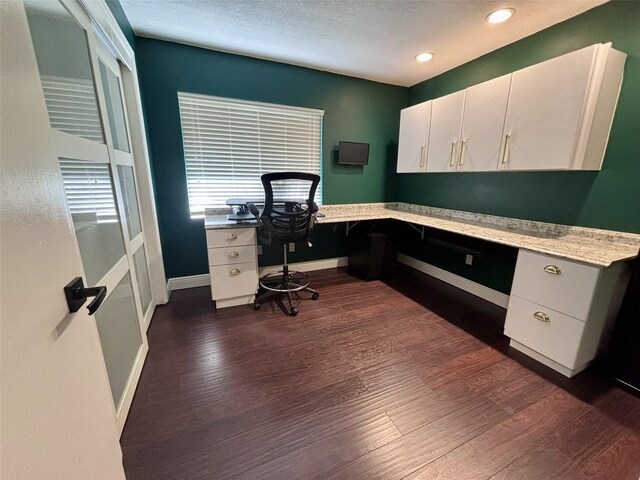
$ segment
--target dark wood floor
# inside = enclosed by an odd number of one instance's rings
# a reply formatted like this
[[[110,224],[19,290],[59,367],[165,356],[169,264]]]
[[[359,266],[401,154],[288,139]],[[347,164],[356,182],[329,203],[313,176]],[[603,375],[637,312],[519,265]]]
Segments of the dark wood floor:
[[[313,274],[314,286],[322,291],[320,301],[303,300],[298,317],[292,318],[265,306],[260,312],[241,306],[215,313],[207,288],[175,291],[169,304],[158,308],[149,331],[150,350],[122,439],[127,479],[270,478],[414,479],[423,478],[478,479],[638,479],[640,475],[640,399],[620,390],[593,367],[570,381],[511,350],[501,332],[506,311],[421,274],[409,272],[385,283],[359,281],[340,269]]]

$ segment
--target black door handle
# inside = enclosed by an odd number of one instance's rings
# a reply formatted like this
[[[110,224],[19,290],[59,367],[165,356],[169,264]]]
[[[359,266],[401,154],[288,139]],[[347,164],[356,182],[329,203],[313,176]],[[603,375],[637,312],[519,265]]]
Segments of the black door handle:
[[[93,315],[101,305],[106,297],[107,291],[107,287],[105,286],[89,287],[85,288],[81,277],[75,277],[69,284],[64,287],[64,291],[70,313],[77,312],[86,301],[88,297],[95,297],[91,303],[87,306],[89,315]]]

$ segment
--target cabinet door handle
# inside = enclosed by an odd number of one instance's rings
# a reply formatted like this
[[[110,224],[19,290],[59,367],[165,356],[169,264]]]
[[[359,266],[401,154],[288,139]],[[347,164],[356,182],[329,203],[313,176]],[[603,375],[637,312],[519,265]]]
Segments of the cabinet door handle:
[[[461,167],[464,163],[464,150],[467,142],[466,140],[462,140],[461,145],[459,159],[458,163]]]
[[[560,275],[562,273],[561,272],[560,268],[555,265],[548,265],[544,267],[544,271],[548,273],[556,275]]]
[[[420,165],[419,163],[420,168],[423,168],[425,161],[425,145],[422,145],[421,147],[420,160]]]
[[[550,323],[550,317],[545,313],[540,311],[533,313],[533,317],[545,323]]]
[[[242,272],[239,269],[235,268],[230,271],[230,275],[234,276],[239,274]]]
[[[506,132],[505,136],[505,140],[502,159],[502,164],[506,164],[508,159],[508,151],[510,142],[511,134]]]
[[[449,166],[453,167],[455,163],[455,157],[454,152],[457,141],[453,141],[451,144]]]
[[[232,258],[236,258],[240,255],[239,254],[237,251],[233,251],[229,253],[229,257]]]
[[[230,234],[227,238],[229,240],[235,240],[237,239],[237,235],[234,233]]]

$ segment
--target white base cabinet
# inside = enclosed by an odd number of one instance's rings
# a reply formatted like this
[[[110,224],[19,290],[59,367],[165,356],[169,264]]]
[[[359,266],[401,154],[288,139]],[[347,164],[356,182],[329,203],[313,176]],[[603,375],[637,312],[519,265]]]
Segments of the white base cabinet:
[[[216,303],[216,308],[223,308],[236,305],[249,304],[253,302],[257,289],[259,276],[258,271],[257,250],[256,229],[251,227],[233,228],[206,230],[212,298]]]
[[[628,280],[628,269],[625,263],[617,263],[605,269],[577,263],[541,254],[519,250],[514,280],[506,317],[504,334],[512,339],[511,345],[565,375],[571,377],[588,366],[608,340],[608,333],[617,315]]]

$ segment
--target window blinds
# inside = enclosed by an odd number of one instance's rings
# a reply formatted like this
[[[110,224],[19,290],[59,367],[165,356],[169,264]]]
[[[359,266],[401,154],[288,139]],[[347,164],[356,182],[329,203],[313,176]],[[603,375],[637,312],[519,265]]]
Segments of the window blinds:
[[[225,207],[227,198],[265,198],[260,178],[262,174],[279,171],[300,171],[321,175],[321,153],[323,111],[303,108],[248,102],[179,92],[178,97],[181,120],[190,210],[192,215],[202,214],[205,207]],[[276,192],[279,198],[307,199],[309,182],[287,182],[286,186],[282,185]],[[320,182],[315,198],[316,203],[321,203],[322,191]]]

